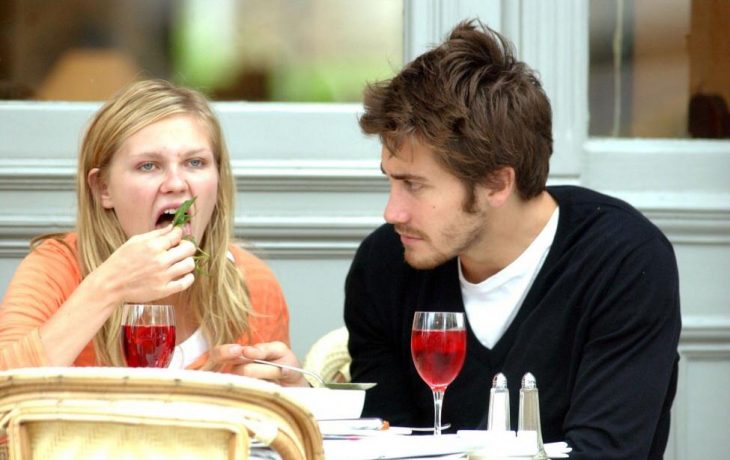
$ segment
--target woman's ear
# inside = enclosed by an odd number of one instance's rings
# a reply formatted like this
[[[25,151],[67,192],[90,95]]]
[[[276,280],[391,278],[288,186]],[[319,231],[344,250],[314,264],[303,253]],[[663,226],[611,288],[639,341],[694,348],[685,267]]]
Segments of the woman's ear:
[[[503,167],[492,173],[489,182],[487,195],[487,199],[492,207],[500,207],[505,204],[514,191],[516,185],[515,170],[511,167]]]
[[[94,168],[87,174],[87,184],[94,195],[101,204],[103,208],[108,209],[114,208],[113,202],[108,190],[108,187],[102,176],[99,168]]]

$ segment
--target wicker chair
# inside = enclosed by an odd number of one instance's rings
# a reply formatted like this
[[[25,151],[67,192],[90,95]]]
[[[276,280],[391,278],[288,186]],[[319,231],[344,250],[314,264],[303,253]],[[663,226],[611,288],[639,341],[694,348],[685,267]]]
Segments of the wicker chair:
[[[347,346],[348,338],[349,337],[347,329],[343,326],[329,332],[321,337],[312,345],[307,354],[304,361],[303,367],[308,370],[318,373],[325,381],[338,382],[351,382],[351,376],[349,371],[351,360]]]
[[[0,460],[51,459],[213,459],[247,459],[251,448],[269,448],[285,459],[324,459],[321,435],[316,421],[308,410],[280,392],[277,385],[237,376],[209,372],[150,369],[102,368],[34,368],[0,372]]]

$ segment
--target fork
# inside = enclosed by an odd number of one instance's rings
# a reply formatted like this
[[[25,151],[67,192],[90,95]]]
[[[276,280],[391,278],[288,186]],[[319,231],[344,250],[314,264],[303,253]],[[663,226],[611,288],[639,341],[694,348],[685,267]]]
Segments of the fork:
[[[305,369],[269,361],[257,359],[253,359],[252,362],[259,364],[268,365],[297,372],[312,377],[317,382],[319,387],[334,389],[359,389],[366,390],[375,386],[375,383],[356,383],[352,382],[342,383],[334,383],[325,382],[323,378],[319,374]]]

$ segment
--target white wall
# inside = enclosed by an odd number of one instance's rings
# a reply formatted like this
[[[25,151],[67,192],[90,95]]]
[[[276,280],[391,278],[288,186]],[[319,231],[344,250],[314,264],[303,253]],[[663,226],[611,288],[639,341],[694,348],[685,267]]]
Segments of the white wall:
[[[539,70],[554,107],[555,154],[550,182],[583,184],[628,200],[662,228],[673,243],[678,256],[684,326],[681,339],[681,374],[667,459],[721,458],[730,448],[724,416],[730,409],[730,322],[730,162],[730,141],[679,141],[588,138],[587,83],[587,2],[580,0],[406,0],[406,56],[411,57],[440,40],[451,26],[464,17],[476,15],[514,40],[522,58]],[[268,260],[283,284],[291,308],[293,347],[302,356],[316,337],[342,324],[343,281],[357,242],[379,223],[388,188],[378,170],[379,148],[376,140],[362,138],[356,126],[357,105],[307,105],[216,103],[232,153],[239,190],[236,234],[246,239]],[[74,157],[83,125],[98,105],[86,104],[0,102],[0,294],[32,235],[71,227],[74,213],[73,192]]]

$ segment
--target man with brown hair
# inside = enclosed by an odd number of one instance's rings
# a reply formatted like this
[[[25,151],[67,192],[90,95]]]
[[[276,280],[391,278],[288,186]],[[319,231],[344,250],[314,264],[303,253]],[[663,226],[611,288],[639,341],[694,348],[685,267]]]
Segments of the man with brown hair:
[[[391,186],[384,224],[363,241],[354,259],[346,283],[345,321],[348,328],[353,380],[378,382],[378,386],[368,391],[363,416],[381,416],[396,424],[430,426],[433,420],[433,396],[413,366],[410,350],[411,321],[416,310],[463,311],[467,318],[467,357],[462,371],[446,392],[442,419],[454,429],[485,428],[490,382],[498,371],[506,375],[510,386],[512,429],[516,428],[520,378],[530,371],[539,385],[543,436],[546,442],[564,440],[572,446],[571,459],[661,458],[667,442],[670,409],[676,388],[680,318],[677,265],[671,244],[657,228],[627,203],[578,186],[546,186],[552,145],[550,103],[533,71],[514,57],[509,41],[479,22],[459,23],[444,43],[407,64],[395,78],[367,86],[360,125],[365,134],[378,135],[382,142],[381,167]]]

